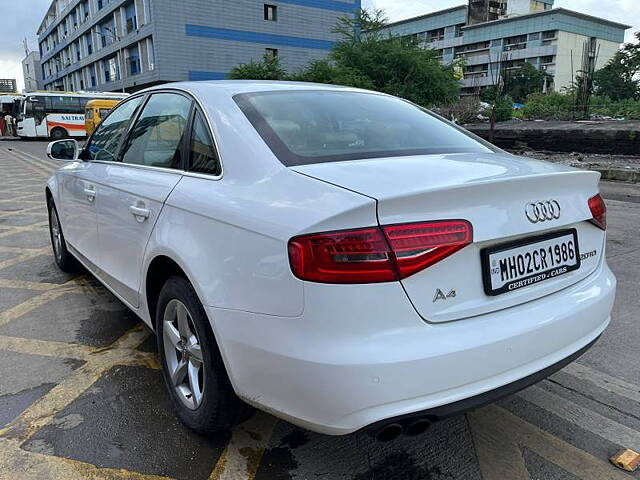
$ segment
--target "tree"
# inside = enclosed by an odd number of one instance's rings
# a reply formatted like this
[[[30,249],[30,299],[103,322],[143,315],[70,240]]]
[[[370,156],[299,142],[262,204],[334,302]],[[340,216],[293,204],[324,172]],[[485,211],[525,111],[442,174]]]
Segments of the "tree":
[[[287,75],[286,71],[281,65],[277,56],[269,55],[264,55],[263,60],[258,62],[254,61],[234,67],[229,73],[229,79],[262,80],[282,80],[286,79]]]
[[[358,71],[348,67],[338,66],[328,60],[318,60],[311,63],[300,71],[289,77],[290,80],[297,81],[343,85],[367,89],[375,89],[372,80],[363,75]]]
[[[521,103],[525,103],[526,97],[533,93],[542,93],[545,83],[550,84],[552,80],[552,76],[543,71],[537,69],[531,64],[526,61],[521,68],[506,76],[505,82],[506,86],[505,92],[512,97],[515,102]]]
[[[276,80],[285,79],[336,84],[371,89],[402,97],[423,106],[448,103],[458,98],[459,84],[455,78],[453,65],[444,66],[440,62],[435,51],[420,47],[417,42],[409,38],[395,37],[381,30],[387,21],[381,10],[360,10],[356,18],[342,17],[334,30],[340,37],[326,60],[314,61],[293,75],[287,75],[277,59],[266,56],[261,62],[252,62],[238,66],[231,71],[229,77],[235,79],[263,79]]]
[[[392,36],[380,30],[386,21],[381,11],[368,12],[364,10],[354,19],[342,18],[336,30],[343,38],[337,42],[330,54],[329,61],[338,68],[343,69],[347,68],[358,73],[358,78],[368,77],[375,90],[402,97],[424,106],[447,103],[458,97],[459,85],[454,76],[454,65],[441,65],[435,50],[422,48],[414,39]]]
[[[595,72],[594,77],[595,91],[597,95],[603,96],[607,96],[614,100],[619,100],[635,98],[636,99],[640,98],[640,82],[638,78],[640,74],[640,32],[636,32],[635,37],[638,43],[626,43],[603,68]]]

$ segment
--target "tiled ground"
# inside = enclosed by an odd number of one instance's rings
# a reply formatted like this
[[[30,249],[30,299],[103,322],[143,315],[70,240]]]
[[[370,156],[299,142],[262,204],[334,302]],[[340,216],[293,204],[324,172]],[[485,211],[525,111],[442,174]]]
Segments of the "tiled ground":
[[[314,434],[258,413],[228,434],[203,439],[184,428],[173,416],[158,368],[154,336],[117,300],[87,274],[68,275],[58,271],[49,252],[46,211],[42,196],[44,182],[56,165],[43,158],[44,144],[11,143],[11,151],[0,141],[0,479],[21,479],[150,478],[262,480],[316,479],[391,480],[448,479],[619,479],[640,478],[614,469],[606,459],[622,446],[640,449],[640,373],[637,349],[640,333],[637,327],[638,293],[640,204],[611,201],[610,261],[620,280],[619,300],[610,330],[588,355],[545,382],[484,409],[436,424],[423,436],[379,444],[363,433],[337,438]]]

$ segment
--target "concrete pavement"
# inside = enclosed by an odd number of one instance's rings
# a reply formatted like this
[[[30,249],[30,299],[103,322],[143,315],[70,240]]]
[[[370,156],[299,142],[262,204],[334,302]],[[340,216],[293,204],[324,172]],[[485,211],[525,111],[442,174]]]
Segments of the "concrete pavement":
[[[617,184],[602,185],[609,209],[608,258],[619,280],[619,291],[611,327],[587,354],[550,378],[497,404],[436,424],[423,436],[379,444],[363,433],[336,438],[310,433],[260,412],[227,434],[204,439],[183,428],[171,411],[158,368],[153,335],[116,299],[88,275],[69,276],[58,271],[50,253],[43,185],[57,164],[44,158],[45,142],[4,142],[0,143],[0,391],[0,479],[146,478],[287,480],[292,479],[416,480],[421,479],[640,479],[640,472],[629,474],[616,469],[606,460],[622,446],[640,450],[639,286],[640,282],[640,187]]]

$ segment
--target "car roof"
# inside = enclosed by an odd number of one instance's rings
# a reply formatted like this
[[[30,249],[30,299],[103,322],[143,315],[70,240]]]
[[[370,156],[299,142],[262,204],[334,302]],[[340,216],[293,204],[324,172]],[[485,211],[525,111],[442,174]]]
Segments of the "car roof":
[[[343,86],[317,83],[303,82],[256,80],[212,80],[210,81],[201,81],[179,82],[160,85],[143,90],[143,92],[148,92],[156,90],[171,89],[177,89],[186,91],[199,96],[206,96],[208,94],[219,94],[223,92],[230,96],[245,93],[252,93],[272,91],[303,90],[350,91],[356,92],[379,93],[356,88]]]

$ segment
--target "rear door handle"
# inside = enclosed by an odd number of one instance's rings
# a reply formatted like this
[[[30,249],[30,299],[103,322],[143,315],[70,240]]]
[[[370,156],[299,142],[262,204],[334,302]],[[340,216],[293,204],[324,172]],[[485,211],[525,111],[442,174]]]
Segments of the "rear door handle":
[[[150,210],[146,208],[137,206],[132,204],[129,208],[130,213],[135,216],[138,221],[142,222],[147,219],[150,215]]]
[[[95,200],[96,192],[93,188],[94,187],[86,187],[85,189],[84,187],[84,192],[86,195],[89,202],[93,202]]]

